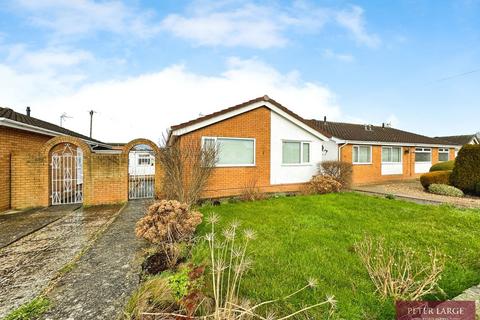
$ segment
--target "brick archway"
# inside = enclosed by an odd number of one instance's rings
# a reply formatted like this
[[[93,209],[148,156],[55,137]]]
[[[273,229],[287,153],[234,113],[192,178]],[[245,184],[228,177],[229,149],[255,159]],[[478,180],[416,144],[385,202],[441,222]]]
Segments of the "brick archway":
[[[139,138],[131,141],[122,148],[122,157],[123,161],[126,165],[126,184],[126,199],[135,199],[142,198],[142,191],[138,190],[149,190],[147,197],[156,197],[158,196],[161,184],[161,169],[160,162],[157,160],[160,153],[160,148],[151,140],[143,138]],[[141,173],[135,172],[138,168],[131,170],[130,155],[131,152],[136,146],[145,145],[151,148],[155,159],[153,168],[154,168],[153,172],[145,172]],[[141,165],[136,164],[136,158],[132,158],[132,165],[134,162],[136,167]]]
[[[75,192],[79,191],[81,194],[81,203],[89,203],[91,199],[91,189],[88,177],[90,176],[90,170],[91,156],[92,152],[89,146],[81,139],[69,136],[57,136],[46,142],[43,148],[43,155],[45,160],[45,169],[44,173],[47,178],[44,182],[45,186],[47,201],[48,205],[57,204],[60,204],[53,201],[54,195],[52,191],[53,187],[53,182],[52,175],[54,175],[52,167],[53,163],[52,152],[56,152],[57,147],[61,145],[66,144],[74,146],[82,151],[81,164],[81,172],[76,171],[78,167],[76,162],[70,164],[71,173],[76,180],[72,183],[76,183],[75,187],[72,192],[71,199],[76,198]],[[81,190],[77,189],[80,174],[81,176]]]
[[[128,143],[122,148],[122,152],[123,154],[128,156],[128,154],[131,150],[133,148],[138,145],[142,145],[142,144],[150,146],[154,152],[157,157],[160,152],[160,150],[158,146],[152,141],[148,139],[142,138],[139,138],[132,140]]]

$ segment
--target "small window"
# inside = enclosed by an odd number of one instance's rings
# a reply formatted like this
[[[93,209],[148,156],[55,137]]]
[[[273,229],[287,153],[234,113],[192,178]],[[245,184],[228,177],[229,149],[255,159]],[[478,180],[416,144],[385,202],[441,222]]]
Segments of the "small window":
[[[310,163],[310,142],[290,141],[283,141],[282,146],[282,164],[306,164]]]
[[[354,146],[353,149],[353,163],[356,164],[370,164],[371,162],[371,146]]]
[[[402,149],[401,147],[382,147],[382,163],[401,163],[401,159]]]
[[[415,162],[431,162],[431,149],[429,148],[416,148],[415,151]]]
[[[141,166],[146,166],[151,165],[151,158],[149,154],[139,154],[138,157],[138,165]]]
[[[217,166],[255,166],[255,139],[247,138],[237,138],[203,137],[202,139],[204,147],[212,147],[216,148],[217,154]]]
[[[447,148],[439,148],[439,153],[438,158],[439,162],[444,162],[449,160],[449,149]]]

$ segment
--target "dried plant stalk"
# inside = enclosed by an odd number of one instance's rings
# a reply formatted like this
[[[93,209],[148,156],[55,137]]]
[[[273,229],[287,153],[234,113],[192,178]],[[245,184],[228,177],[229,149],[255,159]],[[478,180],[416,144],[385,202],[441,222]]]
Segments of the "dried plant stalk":
[[[375,240],[366,236],[364,240],[355,244],[355,250],[360,257],[367,270],[370,277],[381,297],[385,299],[390,298],[397,300],[417,300],[429,294],[444,293],[438,284],[445,265],[445,256],[439,253],[435,248],[428,251],[428,259],[421,259],[412,249],[402,246],[395,249],[387,246],[383,238]]]
[[[162,189],[162,194],[165,198],[177,200],[190,205],[195,203],[199,200],[217,161],[217,152],[215,146],[201,146],[201,142],[196,140],[183,137],[179,139],[169,139],[164,136],[161,151],[158,157],[163,172]]]

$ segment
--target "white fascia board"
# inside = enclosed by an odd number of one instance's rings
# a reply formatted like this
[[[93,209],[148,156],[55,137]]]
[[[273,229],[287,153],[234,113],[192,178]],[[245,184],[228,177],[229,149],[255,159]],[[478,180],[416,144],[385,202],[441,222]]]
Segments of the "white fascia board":
[[[259,101],[238,109],[206,120],[177,130],[172,131],[172,135],[180,136],[185,134],[216,123],[241,114],[255,109],[261,107],[266,107],[280,115],[315,136],[327,142],[329,139],[312,128],[285,112],[280,109],[271,103],[267,101]]]
[[[52,137],[64,135],[69,136],[66,134],[57,132],[52,130],[41,128],[31,125],[15,121],[10,119],[4,118],[0,118],[0,126],[3,126],[21,130],[52,136]],[[99,145],[107,147],[111,147],[109,145],[88,140],[80,138],[78,138],[90,145]]]
[[[455,148],[459,146],[459,145],[434,144],[407,143],[387,142],[372,141],[368,141],[346,140],[341,140],[337,138],[333,137],[332,140],[336,142],[338,144],[346,144],[367,145],[384,145],[389,146],[422,147],[440,147]]]
[[[122,152],[122,150],[114,149],[110,150],[93,150],[93,153],[102,154],[121,154]]]

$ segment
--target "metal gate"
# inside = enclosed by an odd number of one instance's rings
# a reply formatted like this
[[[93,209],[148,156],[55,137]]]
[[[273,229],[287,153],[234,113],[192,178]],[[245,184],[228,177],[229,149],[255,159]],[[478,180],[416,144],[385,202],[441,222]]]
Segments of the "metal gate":
[[[80,148],[67,143],[66,143],[56,147],[51,156],[51,201],[52,205],[83,203],[83,153]]]
[[[140,146],[136,146],[129,154],[129,199],[136,199],[153,198],[155,193],[155,157],[152,149],[144,145]]]

